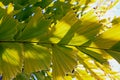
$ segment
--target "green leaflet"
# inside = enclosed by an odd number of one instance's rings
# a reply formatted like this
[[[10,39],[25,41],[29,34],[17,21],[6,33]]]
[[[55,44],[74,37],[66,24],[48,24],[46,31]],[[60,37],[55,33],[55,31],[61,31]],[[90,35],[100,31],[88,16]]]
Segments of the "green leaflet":
[[[53,6],[48,6],[50,7],[46,8],[46,13],[44,14],[50,14],[50,18],[54,19],[55,23],[57,21],[55,20],[60,20],[65,16],[67,12],[69,12],[70,9],[71,11],[71,6],[69,2],[65,1],[61,1],[57,0],[57,1],[53,3]]]
[[[92,58],[102,64],[107,63],[107,60],[102,57],[102,55],[92,51],[85,48],[79,47],[77,47],[80,51]]]
[[[113,25],[120,24],[119,20],[120,22],[120,17],[116,18],[114,18],[112,22]]]
[[[109,49],[111,49],[111,50],[120,52],[120,42],[117,43]]]
[[[66,34],[64,32],[64,36],[59,43],[59,44],[63,44],[76,45],[81,45],[94,38],[95,38],[95,37],[99,31],[101,25],[98,21],[98,19],[94,13],[94,10],[92,10],[90,11],[81,17],[81,19],[77,21],[77,22],[72,25],[71,26],[68,31],[66,30],[67,31]],[[62,29],[65,30],[65,28],[66,27],[62,26],[61,25],[61,30],[58,26],[58,29],[60,29],[59,31],[62,30]],[[63,34],[63,32],[60,33],[60,31],[59,34]]]
[[[48,75],[45,76],[45,74],[48,74],[44,71],[38,71],[40,72],[36,72],[32,74],[35,75],[37,79],[38,80],[51,80],[51,77]]]
[[[77,19],[78,20],[73,11],[71,9],[61,20],[57,22],[57,23],[53,29],[54,29],[53,35],[50,39],[50,41],[54,43],[58,43],[67,33],[73,24],[76,23]]]
[[[84,70],[79,68],[77,69],[76,70],[75,74],[77,79],[80,80],[95,80],[92,76],[87,73],[86,70]]]
[[[118,39],[118,42],[117,42],[110,48],[111,50],[120,52],[120,41]],[[120,21],[120,17],[119,17],[117,18],[116,18],[112,21],[113,25],[119,26],[120,24],[119,19]],[[118,34],[120,34],[119,32]]]
[[[24,21],[28,22],[27,21],[32,14],[33,14],[35,9],[37,8],[33,7],[30,7],[30,5],[29,5],[25,7],[18,12],[14,15],[16,20],[17,18],[20,22]]]
[[[101,27],[100,21],[99,20],[94,12],[98,12],[97,11],[91,10],[91,8],[89,4],[96,1],[96,0],[40,0],[0,0],[0,74],[2,74],[3,78],[3,80],[9,80],[16,76],[17,74],[16,80],[28,80],[29,77],[32,72],[36,73],[32,73],[39,79],[37,80],[51,80],[52,77],[53,79],[54,80],[70,80],[75,75],[73,71],[75,71],[74,70],[79,73],[77,74],[80,80],[81,80],[85,78],[81,78],[80,79],[81,75],[87,79],[94,79],[93,76],[97,79],[101,80],[105,80],[102,77],[106,75],[110,75],[109,71],[107,71],[108,73],[109,74],[99,75],[99,71],[98,73],[91,69],[96,68],[92,64],[87,63],[86,57],[82,57],[84,59],[80,59],[81,55],[83,56],[86,54],[88,59],[90,60],[94,59],[94,62],[99,61],[97,62],[103,63],[108,62],[102,57],[106,57],[105,56],[106,51],[109,54],[114,58],[120,63],[120,57],[119,59],[120,51],[120,36],[119,38],[120,30],[119,25],[120,25],[119,21],[119,17],[111,23],[113,23],[113,27],[105,32],[98,36],[99,31]],[[107,4],[105,3],[110,0],[106,0],[106,2],[105,2],[101,2],[105,0],[97,0],[99,1],[100,1],[100,8],[98,5],[98,11],[105,10],[104,12],[107,10],[105,6],[104,8],[106,9],[101,8],[101,4]],[[77,62],[82,64],[88,70],[82,70],[83,68],[76,70],[75,70],[77,63]],[[8,5],[9,3],[14,5],[9,7],[5,9],[1,9]],[[108,9],[110,8],[120,0],[115,0],[115,3],[111,4]],[[45,73],[49,72],[49,68],[50,70],[52,66],[52,72],[51,70],[49,75],[45,75]],[[81,17],[79,20],[77,16],[80,15],[81,13]],[[81,46],[76,48],[78,48],[79,49],[72,48],[76,46]],[[8,15],[5,14],[10,13],[13,11],[13,13]],[[80,54],[79,55],[78,54],[76,58],[76,53]],[[71,4],[75,2],[78,2],[74,4]],[[34,11],[35,15],[32,15]],[[83,55],[79,53],[79,52],[83,53]],[[87,72],[84,71],[89,71],[87,75]],[[91,72],[92,76],[92,78],[90,74]],[[42,71],[46,71],[47,72],[42,72]],[[64,75],[68,74],[68,76]],[[33,77],[32,75],[32,79],[34,79]],[[2,5],[5,4],[5,6]],[[97,68],[99,68],[98,65]],[[77,11],[76,9],[77,6]]]
[[[34,6],[39,6],[44,9],[45,8],[54,0],[41,0],[41,1],[34,4]],[[33,0],[31,0],[31,1],[32,1]]]
[[[48,28],[50,25],[50,20],[45,20],[45,19],[42,14],[41,11],[41,9],[39,8],[37,8],[35,14],[30,20],[28,24],[26,25],[24,31],[23,29],[23,33],[22,31],[18,39],[19,40],[26,40],[39,39],[47,35],[48,34],[47,31],[48,33]]]
[[[80,64],[76,69],[78,70],[74,70],[77,72],[75,72],[76,74],[76,78],[77,76],[78,80],[80,79],[80,80],[84,79],[82,80],[88,80],[88,78],[92,80],[94,80],[95,77],[95,80],[97,79],[100,80],[105,80],[105,76],[108,74],[109,74],[112,80],[113,79],[115,78],[111,77],[111,75],[112,77],[114,73],[112,73],[112,71],[108,65],[109,64],[105,65],[107,64],[104,65],[99,63],[99,62],[88,56],[85,56],[88,54],[86,54],[81,51],[79,51],[78,54],[78,59],[80,63]],[[89,70],[90,74],[85,75],[87,74],[85,74],[86,69]],[[88,48],[86,49],[88,50],[91,52],[92,52],[94,51],[90,51],[91,49],[92,48]],[[88,77],[90,76],[91,74],[93,78]],[[89,54],[93,55],[90,53],[89,53]],[[85,76],[87,77],[82,77]],[[85,51],[87,52],[89,51],[87,51]],[[104,70],[104,74],[103,72]]]
[[[75,53],[76,54],[71,48],[70,48],[63,46],[53,45],[52,48],[52,60],[53,66],[52,64],[53,74],[53,80],[64,80],[65,73],[66,75],[68,72],[72,72],[72,71],[77,64],[76,59]]]
[[[81,13],[81,17],[83,15],[85,11],[88,11],[92,9],[90,6],[90,4],[94,3],[95,2],[97,1],[95,0],[78,0],[78,5],[80,5]]]
[[[110,50],[106,50],[107,53],[109,54],[120,63],[120,56],[119,58],[120,52]]]
[[[0,25],[2,21],[1,19],[5,13],[5,10],[0,7]]]
[[[7,15],[5,17],[4,15],[0,21],[0,40],[13,40],[13,37],[16,33],[16,29],[17,21],[13,20],[15,19],[11,17],[13,16]]]
[[[16,76],[18,72],[19,74],[21,72],[22,64],[22,58],[23,60],[22,55],[22,50],[20,45],[15,43],[0,43],[0,74],[2,74],[3,78],[3,80],[8,80]]]
[[[45,80],[45,75],[44,71],[41,71],[39,72],[33,74],[37,77],[38,80]]]
[[[23,54],[24,58],[24,72],[28,74],[31,74],[29,73],[37,71],[42,70],[47,70],[50,66],[51,56],[47,48],[44,47],[39,45],[28,44],[24,44],[23,46],[24,50],[24,56]]]
[[[104,50],[119,62],[120,62],[120,58],[118,57],[119,55],[119,53],[120,49],[119,51],[120,45],[119,40],[120,42],[120,35],[119,37],[120,33],[120,26],[119,28],[120,24],[118,20],[117,22],[116,18],[114,21],[113,19],[113,24],[112,28],[109,29],[98,36],[96,38],[92,43],[90,46],[91,47]]]
[[[119,22],[117,23],[114,22],[113,26],[111,26],[113,27],[104,32],[100,35],[96,37],[96,38],[90,46],[90,47],[94,47],[102,49],[109,49],[114,46],[114,45],[120,41],[120,35],[119,37],[120,33],[120,26]]]
[[[6,5],[10,3],[14,3],[16,7],[20,6],[24,6],[28,4],[33,4],[37,2],[38,1],[40,0],[33,0],[35,1],[29,0],[1,0],[1,2],[2,2]],[[19,6],[16,6],[17,5]]]
[[[17,76],[12,80],[29,80],[29,78],[26,74],[22,73],[21,74],[17,74]]]

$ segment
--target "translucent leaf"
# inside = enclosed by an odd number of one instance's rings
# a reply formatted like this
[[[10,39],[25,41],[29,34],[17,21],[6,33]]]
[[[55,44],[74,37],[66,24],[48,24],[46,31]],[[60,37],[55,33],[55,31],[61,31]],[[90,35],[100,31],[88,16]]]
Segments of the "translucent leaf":
[[[101,70],[99,69],[99,67],[96,66],[93,60],[90,59],[89,57],[84,57],[82,54],[80,55],[80,52],[78,56],[78,59],[80,61],[81,64],[78,65],[78,67],[76,68],[76,72],[75,73],[76,73],[76,76],[78,79],[83,79],[83,80],[86,80],[87,78],[90,78],[91,79],[93,78],[93,80],[95,79],[98,79],[99,80],[100,79],[100,80],[105,80],[103,79],[103,76],[102,76],[104,73],[103,72],[101,73]],[[95,72],[95,70],[99,72]],[[83,76],[86,76],[85,78]],[[84,75],[82,76],[82,75]],[[87,72],[87,73],[86,72]]]
[[[76,61],[75,52],[70,48],[62,46],[53,45],[52,48],[52,60],[53,66],[52,64],[53,74],[53,79],[56,80],[64,80],[65,73],[66,75],[68,72],[72,72],[72,71],[77,64]]]
[[[96,40],[95,38],[94,42],[89,46],[98,48],[103,49],[109,49],[114,46],[114,45],[120,41],[120,35],[119,37],[120,33],[120,26],[119,28],[120,24],[118,23],[117,23],[113,25],[113,27],[109,29],[100,35],[96,37]]]
[[[44,47],[39,45],[28,44],[24,44],[24,56],[23,54],[24,58],[24,69],[25,73],[29,73],[29,75],[32,71],[33,72],[41,70],[47,70],[49,68],[50,64],[51,56],[47,48]]]
[[[21,72],[22,64],[22,50],[20,45],[15,43],[1,43],[0,46],[0,74],[2,74],[3,78],[3,80],[8,80],[16,76],[18,72],[19,74]]]
[[[71,27],[77,20],[77,19],[73,11],[72,10],[70,11],[58,22],[57,23],[53,29],[55,30],[53,33],[53,35],[50,39],[50,41],[54,43],[58,43],[67,33]]]
[[[75,23],[76,24],[71,25],[71,27],[69,27],[68,31],[66,30],[67,31],[66,34],[62,32],[58,34],[64,34],[64,36],[59,43],[59,44],[63,44],[76,45],[81,45],[94,38],[95,38],[95,37],[99,31],[101,25],[98,21],[98,19],[94,13],[94,10],[92,10],[90,11],[81,17],[82,18]],[[63,30],[61,31],[65,30],[65,27],[63,26],[61,26],[61,29],[59,27],[57,28],[61,30],[58,31]],[[67,29],[67,26],[66,27]]]
[[[75,74],[78,80],[96,80],[89,74],[87,74],[89,73],[85,71],[87,70],[83,68],[77,68]]]
[[[117,0],[113,1],[113,2],[109,7],[108,9],[110,9],[114,7],[118,2],[120,2],[119,0]],[[108,0],[108,1],[109,1],[110,0]]]
[[[0,3],[0,7],[4,9],[5,9],[5,5],[1,2]]]
[[[7,10],[7,14],[10,14],[14,9],[14,7],[12,3],[11,2],[8,6]]]
[[[88,55],[88,56],[101,63],[101,64],[106,63],[107,63],[107,59],[106,61],[102,56],[102,55],[92,51],[81,47],[77,47],[80,51]]]

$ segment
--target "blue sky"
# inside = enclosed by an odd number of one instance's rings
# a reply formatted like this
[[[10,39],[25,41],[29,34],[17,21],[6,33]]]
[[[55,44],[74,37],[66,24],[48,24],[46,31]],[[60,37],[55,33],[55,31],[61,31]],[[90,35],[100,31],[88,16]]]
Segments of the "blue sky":
[[[104,15],[104,17],[107,17],[105,18],[110,17],[115,17],[113,16],[119,17],[120,15],[120,2],[115,5],[117,6],[115,6]]]

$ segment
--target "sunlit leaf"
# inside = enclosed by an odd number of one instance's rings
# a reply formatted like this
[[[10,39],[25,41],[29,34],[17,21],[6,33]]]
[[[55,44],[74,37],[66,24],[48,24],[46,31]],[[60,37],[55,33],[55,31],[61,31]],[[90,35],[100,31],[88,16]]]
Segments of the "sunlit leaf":
[[[18,72],[19,74],[21,72],[22,64],[22,58],[23,60],[22,55],[22,50],[20,45],[15,43],[3,43],[1,44],[0,45],[0,74],[2,74],[3,78],[3,80],[8,80],[16,76]]]
[[[1,2],[0,3],[0,7],[4,9],[5,9],[5,5]]]
[[[107,63],[107,60],[106,60],[99,54],[95,52],[89,50],[81,47],[77,47],[80,51],[88,55],[89,56],[102,64]]]
[[[33,72],[41,70],[47,70],[49,68],[51,59],[51,56],[47,48],[43,47],[39,45],[25,44],[24,45],[24,56],[23,54],[24,58],[24,69],[25,73],[29,73],[29,75],[32,71]]]
[[[53,53],[52,54],[52,59],[53,67],[52,65],[53,73],[53,79],[56,80],[63,80],[66,73],[67,74],[68,72],[72,72],[73,68],[74,70],[75,65],[77,65],[75,57],[75,53],[76,54],[72,49],[62,46],[53,45],[52,49]]]
[[[120,64],[120,57],[119,59],[120,51],[120,36],[119,38],[120,32],[120,18],[115,17],[111,22],[111,18],[105,19],[101,17],[119,2],[119,0],[0,0],[0,79],[3,78],[3,80],[42,80],[75,80],[73,79],[80,80],[104,80],[108,79],[113,80],[119,80],[120,73],[112,71],[111,61],[109,65],[108,62],[112,59],[116,59]]]
[[[95,47],[105,49],[109,49],[113,46],[118,42],[120,41],[120,35],[119,37],[120,33],[120,30],[119,32],[120,28],[120,26],[119,28],[120,24],[118,23],[117,23],[113,25],[113,27],[109,29],[100,35],[96,37],[95,41],[91,44],[91,47]]]
[[[75,24],[70,27],[69,32],[68,30],[65,36],[64,36],[60,42],[60,44],[67,44],[67,43],[71,45],[80,45],[90,40],[91,39],[95,38],[95,37],[99,31],[101,25],[98,21],[98,19],[94,13],[92,9],[91,11],[90,11],[81,17],[82,18],[75,23]],[[61,27],[64,29],[65,29],[65,27]],[[61,34],[63,34],[62,32]]]
[[[75,74],[78,80],[96,80],[89,74],[87,74],[89,73],[85,71],[87,70],[83,68],[77,68]]]
[[[53,29],[55,29],[55,31],[53,33],[53,37],[50,38],[50,41],[54,43],[58,43],[67,33],[70,29],[73,24],[77,21],[77,19],[75,15],[72,10],[70,11],[59,21],[57,23]]]
[[[12,3],[11,2],[8,6],[7,10],[7,14],[10,14],[14,9],[14,7]]]

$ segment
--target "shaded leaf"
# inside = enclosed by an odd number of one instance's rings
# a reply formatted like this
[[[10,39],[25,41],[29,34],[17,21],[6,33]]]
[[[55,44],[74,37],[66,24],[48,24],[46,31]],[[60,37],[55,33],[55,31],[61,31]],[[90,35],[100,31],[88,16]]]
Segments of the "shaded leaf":
[[[0,30],[0,40],[13,40],[13,37],[16,33],[16,29],[17,21],[13,20],[15,19],[11,17],[13,16],[7,15],[5,16],[1,19]]]
[[[102,55],[92,51],[82,47],[77,47],[79,50],[90,57],[99,62],[102,64],[107,63],[107,60],[102,57]]]
[[[120,52],[110,50],[106,50],[107,53],[109,54],[120,63],[120,56],[119,58]]]
[[[28,77],[23,73],[19,74],[12,80],[29,80],[29,77]]]
[[[34,7],[30,7],[30,5],[29,5],[25,7],[19,11],[19,12],[15,14],[15,19],[18,19],[20,22],[23,21],[27,20],[34,12],[35,8]]]
[[[34,4],[34,6],[41,6],[39,7],[44,8],[48,6],[53,0],[41,0],[41,1]]]
[[[39,80],[51,80],[51,77],[47,75],[48,74],[44,72],[46,71],[38,71],[40,72],[36,72],[32,74]]]
[[[29,23],[28,23],[23,31],[23,33],[22,31],[18,39],[21,40],[28,40],[36,38],[40,38],[39,39],[48,34],[47,32],[48,30],[49,24],[50,26],[50,21],[49,20],[45,20],[45,19],[42,15],[40,8],[37,8],[36,11],[35,15],[30,19]]]
[[[117,43],[109,49],[111,49],[111,50],[120,52],[120,42]]]

